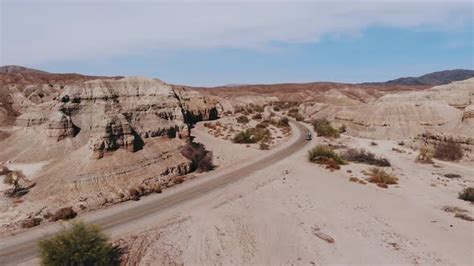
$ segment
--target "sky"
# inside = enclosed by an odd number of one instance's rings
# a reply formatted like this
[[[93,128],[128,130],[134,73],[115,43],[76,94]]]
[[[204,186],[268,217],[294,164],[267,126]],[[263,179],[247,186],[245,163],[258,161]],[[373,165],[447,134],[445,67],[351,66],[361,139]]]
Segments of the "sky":
[[[0,65],[20,65],[58,73],[72,72],[94,75],[144,76],[161,79],[169,83],[199,86],[211,86],[231,84],[329,81],[346,82],[384,81],[404,76],[416,76],[435,71],[461,68],[474,69],[474,1],[407,0],[273,1],[267,0],[255,1],[233,0],[209,1],[95,0],[35,0],[0,0]]]

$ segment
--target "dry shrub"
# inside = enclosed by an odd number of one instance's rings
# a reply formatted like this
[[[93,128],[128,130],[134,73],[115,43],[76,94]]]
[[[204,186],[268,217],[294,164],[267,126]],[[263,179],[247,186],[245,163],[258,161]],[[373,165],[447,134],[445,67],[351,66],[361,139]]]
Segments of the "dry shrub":
[[[75,218],[77,215],[77,213],[71,208],[73,207],[63,207],[55,212],[50,218],[51,221],[63,220],[67,220]]]
[[[392,151],[399,153],[407,153],[403,150],[395,147],[392,147]]]
[[[261,120],[263,117],[261,113],[257,113],[251,117],[253,118],[251,119],[257,120]]]
[[[256,127],[248,129],[247,129],[238,133],[234,136],[233,141],[235,143],[246,143],[269,142],[271,139],[271,133],[269,129],[261,127]]]
[[[249,119],[246,117],[248,116],[242,115],[238,117],[237,117],[236,121],[241,124],[245,124],[249,123]]]
[[[420,148],[419,153],[416,160],[421,163],[432,164],[433,162],[431,153],[430,149],[426,146],[424,146]]]
[[[386,187],[386,185],[397,184],[398,178],[384,171],[383,169],[374,167],[374,168],[369,169],[368,175],[369,175],[368,181],[371,183],[375,183],[380,186],[382,187]]]
[[[460,192],[458,196],[460,200],[461,199],[467,201],[474,202],[474,187],[466,187],[468,188],[464,188],[463,191]]]
[[[340,132],[336,128],[332,127],[330,123],[327,119],[323,118],[324,119],[318,119],[313,121],[312,124],[315,131],[317,132],[318,136],[333,138],[339,138],[340,136]]]
[[[350,177],[349,181],[352,182],[359,182],[360,179],[356,177]]]
[[[293,108],[288,111],[288,116],[292,117],[296,120],[299,121],[303,121],[304,119],[304,117],[300,114],[298,109],[297,108]]]
[[[470,216],[464,213],[456,213],[455,216],[457,218],[459,218],[463,220],[470,221],[474,221],[474,218],[473,218]]]
[[[189,142],[181,149],[181,154],[192,162],[192,170],[196,170],[198,172],[204,172],[209,171],[215,168],[215,166],[213,163],[212,152],[206,150],[204,146],[201,143]]]
[[[371,141],[370,144],[372,146],[378,146],[378,143],[374,141]]]
[[[365,151],[364,149],[355,149],[351,148],[346,151],[342,156],[344,159],[349,161],[368,164],[377,166],[382,167],[390,167],[391,165],[389,161],[386,158],[376,157],[373,153]]]
[[[268,143],[262,141],[262,142],[259,143],[259,146],[260,150],[269,150],[270,147]]]
[[[448,142],[441,143],[436,146],[434,153],[434,157],[441,160],[449,161],[453,161],[460,160],[463,156],[463,151],[461,145],[452,141],[448,141]]]
[[[319,145],[318,145],[311,149],[308,153],[308,159],[310,162],[327,165],[326,166],[326,168],[331,169],[337,170],[340,169],[340,165],[346,164],[345,163],[345,162],[338,154],[334,152],[334,150],[327,146]]]
[[[269,126],[270,122],[269,120],[265,120],[259,123],[254,127],[258,128],[267,128]]]
[[[204,127],[209,128],[215,130],[216,129],[216,125],[215,124],[206,122],[205,124],[204,122]]]
[[[289,123],[289,119],[287,117],[284,117],[280,118],[276,125],[277,126],[281,128],[288,128],[290,127]]]

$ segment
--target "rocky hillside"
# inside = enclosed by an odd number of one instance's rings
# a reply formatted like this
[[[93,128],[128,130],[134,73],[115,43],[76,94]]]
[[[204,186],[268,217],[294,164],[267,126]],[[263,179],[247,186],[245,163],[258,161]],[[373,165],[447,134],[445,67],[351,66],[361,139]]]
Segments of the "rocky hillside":
[[[3,83],[0,87],[7,97],[9,105],[2,105],[3,110],[7,110],[14,116],[3,116],[3,123],[0,131],[7,135],[0,142],[0,162],[13,167],[39,164],[45,165],[41,170],[27,176],[37,184],[22,198],[25,203],[15,208],[20,216],[29,210],[38,211],[47,206],[50,211],[65,205],[72,206],[77,210],[96,209],[103,205],[127,200],[134,196],[135,190],[139,193],[148,193],[174,184],[174,177],[186,174],[191,170],[191,161],[183,156],[180,151],[185,143],[192,127],[198,121],[216,119],[221,111],[219,103],[196,92],[177,87],[173,87],[159,80],[138,77],[116,78],[95,78],[83,76],[76,76],[70,79],[66,76],[53,74],[53,78],[37,72],[2,73],[1,75],[23,75],[29,84]],[[32,87],[38,88],[34,93],[40,98],[32,97],[32,93],[25,93]],[[44,95],[39,97],[40,89]],[[61,78],[56,84],[55,78]]]

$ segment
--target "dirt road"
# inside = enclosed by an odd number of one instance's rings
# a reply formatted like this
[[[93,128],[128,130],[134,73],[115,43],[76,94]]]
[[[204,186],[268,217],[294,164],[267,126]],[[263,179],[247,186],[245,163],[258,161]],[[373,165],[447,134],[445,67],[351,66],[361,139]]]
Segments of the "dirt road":
[[[146,217],[176,206],[181,203],[195,199],[209,192],[223,187],[252,173],[270,166],[296,152],[303,148],[307,142],[305,138],[306,127],[298,123],[292,123],[292,128],[294,132],[293,137],[286,143],[265,157],[253,162],[249,162],[224,169],[220,169],[194,180],[189,181],[175,188],[160,194],[148,196],[137,202],[127,202],[107,209],[89,213],[79,218],[84,221],[101,225],[106,231],[115,235],[114,231],[119,230],[123,231],[124,227],[137,223]],[[11,237],[1,239],[0,248],[0,263],[3,265],[14,265],[31,260],[37,257],[36,245],[38,241],[53,234],[62,228],[58,223],[45,225]]]

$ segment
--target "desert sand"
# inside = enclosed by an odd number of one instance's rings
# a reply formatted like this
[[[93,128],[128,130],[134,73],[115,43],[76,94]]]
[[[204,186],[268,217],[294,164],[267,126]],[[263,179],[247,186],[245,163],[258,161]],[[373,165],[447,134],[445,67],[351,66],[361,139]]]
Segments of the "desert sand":
[[[351,169],[354,173],[368,167],[361,164],[349,164],[339,171],[331,172],[306,160],[306,152],[312,145],[275,165],[265,169],[223,189],[181,206],[178,211],[172,210],[156,218],[160,226],[153,226],[140,233],[121,238],[119,242],[129,247],[130,264],[148,265],[158,261],[162,264],[209,265],[279,265],[376,264],[471,265],[473,261],[473,233],[472,222],[462,220],[441,209],[445,206],[453,206],[468,210],[472,216],[474,210],[471,204],[457,199],[457,193],[462,187],[473,184],[474,168],[440,163],[441,168],[415,163],[415,153],[398,153],[391,150],[397,144],[392,141],[378,141],[378,146],[370,148],[369,140],[344,136],[342,142],[370,149],[377,154],[383,153],[393,165],[393,171],[400,178],[399,185],[385,189],[369,184],[363,185],[347,181],[350,175],[345,171]],[[458,181],[442,177],[444,173],[456,173],[462,176]],[[230,147],[226,144],[226,148],[220,147],[222,152],[238,152],[240,147]],[[205,143],[216,150],[220,142]],[[315,138],[311,144],[321,143],[323,139]]]

